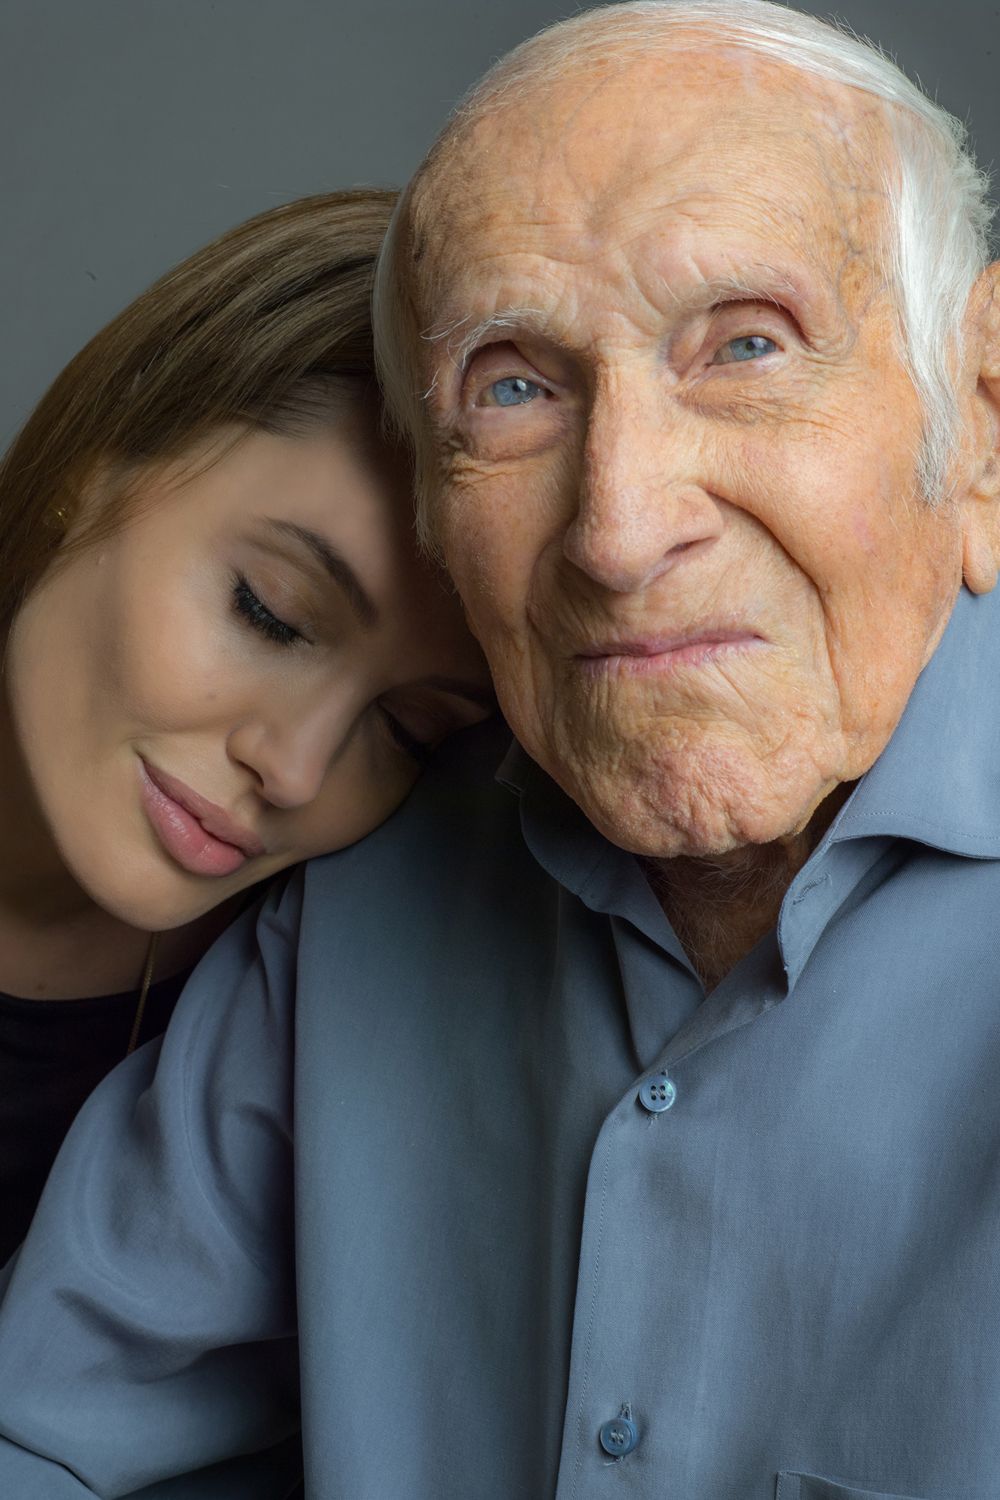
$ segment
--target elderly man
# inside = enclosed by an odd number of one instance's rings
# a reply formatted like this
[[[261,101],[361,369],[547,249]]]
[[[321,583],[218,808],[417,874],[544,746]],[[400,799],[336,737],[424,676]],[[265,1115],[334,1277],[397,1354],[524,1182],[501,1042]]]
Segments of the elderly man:
[[[492,731],[454,741],[397,818],[362,846],[311,867],[212,954],[184,998],[159,1059],[137,1055],[89,1105],[62,1156],[0,1321],[0,1477],[12,1497],[118,1495],[260,1447],[288,1433],[298,1358],[309,1500],[595,1500],[608,1494],[693,1500],[983,1500],[1000,1492],[999,1226],[1000,609],[991,597],[1000,553],[1000,298],[985,262],[982,184],[952,123],[871,50],[806,17],[754,0],[681,1],[592,12],[527,44],[489,76],[445,132],[406,196],[386,253],[378,306],[388,391],[418,450],[424,531],[451,568],[519,745],[504,756]],[[300,1345],[293,1346],[291,1243],[281,1218],[293,1172]],[[175,1493],[230,1493],[216,1470]]]

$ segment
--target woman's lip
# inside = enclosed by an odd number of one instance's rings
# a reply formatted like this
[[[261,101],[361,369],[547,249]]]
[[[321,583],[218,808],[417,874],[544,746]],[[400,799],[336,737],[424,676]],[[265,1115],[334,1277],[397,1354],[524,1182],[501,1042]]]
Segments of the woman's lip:
[[[249,857],[265,853],[265,847],[255,835],[231,818],[222,808],[203,797],[178,779],[151,765],[143,759],[142,763],[148,775],[166,796],[177,803],[199,821],[207,832],[217,839],[236,846]]]
[[[167,852],[185,869],[200,875],[220,876],[235,873],[251,856],[265,852],[264,847],[256,837],[238,825],[219,808],[175,778],[150,764],[140,757],[140,786],[144,810],[153,828]]]

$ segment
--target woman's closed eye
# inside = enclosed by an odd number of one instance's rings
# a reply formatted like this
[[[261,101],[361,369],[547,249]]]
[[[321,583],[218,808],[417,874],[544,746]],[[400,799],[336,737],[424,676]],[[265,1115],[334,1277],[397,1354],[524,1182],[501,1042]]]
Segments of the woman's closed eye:
[[[442,742],[455,732],[474,725],[489,717],[494,707],[489,693],[467,696],[460,691],[413,692],[409,690],[398,697],[391,696],[378,702],[377,707],[381,721],[395,747],[402,750],[419,765],[423,765]]]
[[[436,741],[423,741],[415,735],[392,713],[384,705],[378,704],[378,710],[382,721],[394,746],[402,751],[421,767],[426,763],[435,747]]]
[[[237,571],[233,576],[231,598],[234,611],[264,638],[279,646],[287,647],[306,639],[302,632],[278,617],[260,598],[250,585],[245,575]]]

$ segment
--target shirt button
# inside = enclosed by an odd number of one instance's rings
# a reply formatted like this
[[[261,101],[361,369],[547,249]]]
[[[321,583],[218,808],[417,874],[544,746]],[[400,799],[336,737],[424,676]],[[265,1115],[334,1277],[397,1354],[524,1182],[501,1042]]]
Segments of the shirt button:
[[[646,1110],[655,1114],[669,1109],[675,1102],[677,1095],[676,1086],[666,1073],[660,1073],[643,1082],[638,1095],[639,1101]]]
[[[600,1429],[599,1438],[601,1446],[606,1453],[614,1457],[620,1457],[629,1453],[636,1447],[638,1440],[638,1431],[632,1419],[621,1416],[604,1423]]]

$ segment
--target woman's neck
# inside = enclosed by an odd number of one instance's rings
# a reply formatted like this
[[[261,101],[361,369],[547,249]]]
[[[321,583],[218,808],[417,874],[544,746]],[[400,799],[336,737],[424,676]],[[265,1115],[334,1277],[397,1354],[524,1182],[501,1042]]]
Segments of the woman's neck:
[[[74,999],[131,992],[139,988],[149,951],[151,934],[121,922],[91,902],[88,910],[64,921],[30,922],[0,903],[0,992],[37,1001]],[[192,922],[157,935],[153,983],[192,967],[237,913],[244,899],[241,894]]]

